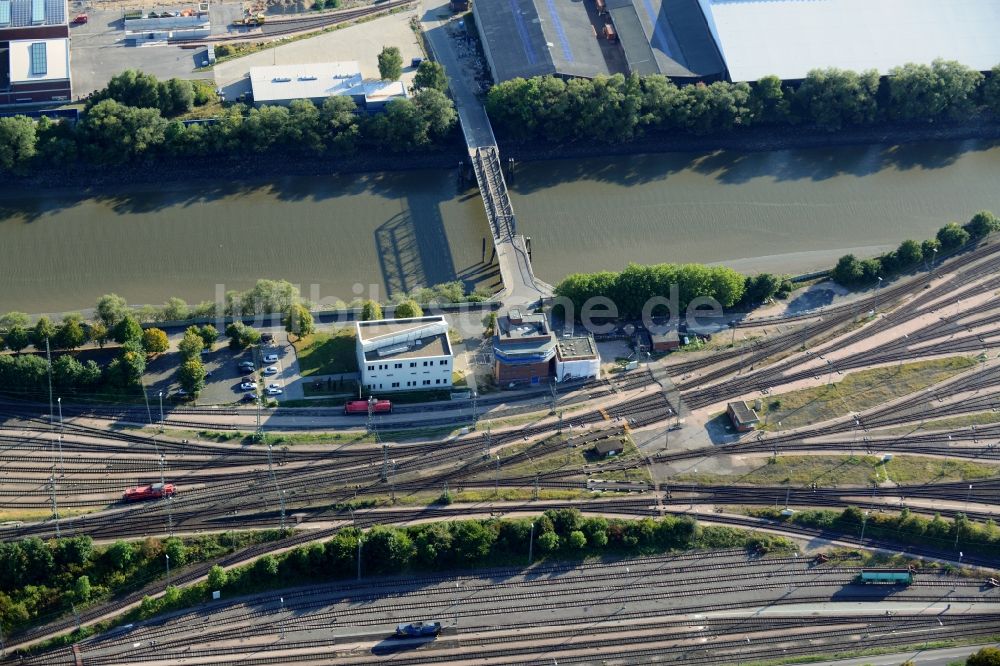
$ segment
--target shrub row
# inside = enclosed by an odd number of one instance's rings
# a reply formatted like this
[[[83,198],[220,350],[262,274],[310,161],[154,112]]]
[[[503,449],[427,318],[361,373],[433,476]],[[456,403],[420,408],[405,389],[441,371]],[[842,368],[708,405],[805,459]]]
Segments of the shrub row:
[[[930,519],[915,515],[905,508],[898,514],[873,513],[867,516],[857,507],[849,507],[841,512],[830,510],[814,510],[802,511],[787,517],[774,510],[765,510],[757,513],[805,526],[838,531],[852,537],[859,536],[864,523],[865,538],[879,539],[891,542],[923,546],[950,552],[958,543],[958,549],[965,553],[995,557],[1000,550],[1000,530],[992,519],[984,523],[973,522],[961,513],[952,520],[943,519],[939,513]]]
[[[46,541],[36,538],[0,543],[0,626],[5,632],[50,620],[52,615],[68,612],[72,604],[79,608],[89,603],[137,589],[165,574],[165,555],[169,554],[171,566],[181,566],[219,557],[238,548],[279,538],[282,533],[274,531],[164,539],[148,538],[140,542],[119,541],[107,546],[96,546],[88,536],[70,537]]]
[[[452,101],[438,89],[422,89],[409,99],[390,100],[383,112],[365,116],[350,97],[337,96],[328,98],[318,107],[309,100],[295,100],[288,106],[263,106],[258,109],[235,103],[224,108],[212,120],[187,124],[165,118],[162,110],[169,105],[173,113],[174,100],[162,97],[157,86],[145,93],[146,85],[136,87],[136,80],[144,81],[144,75],[130,70],[132,81],[117,85],[114,79],[107,89],[95,94],[96,102],[88,106],[78,124],[19,116],[0,119],[0,171],[23,172],[35,167],[72,164],[80,160],[97,164],[119,164],[165,156],[184,157],[276,153],[349,155],[362,147],[393,152],[420,151],[444,140],[456,127],[457,115]]]
[[[1000,218],[988,211],[980,211],[973,216],[969,222],[961,226],[954,222],[949,223],[938,230],[935,238],[918,242],[914,240],[903,241],[897,249],[876,257],[863,260],[859,260],[852,254],[842,256],[831,273],[831,277],[840,284],[846,287],[868,286],[875,283],[879,277],[887,279],[922,265],[929,266],[937,257],[939,252],[948,253],[953,252],[971,242],[977,242],[991,232],[1000,230]]]
[[[631,264],[622,272],[605,271],[593,273],[579,273],[568,275],[555,288],[555,295],[571,300],[578,314],[589,299],[597,297],[608,298],[614,303],[621,317],[635,318],[643,315],[643,308],[654,298],[671,298],[672,289],[676,289],[678,307],[684,310],[695,298],[711,298],[724,307],[730,307],[737,304],[758,304],[776,296],[781,297],[791,292],[792,286],[788,277],[769,274],[745,276],[727,267],[696,264],[668,264],[648,265]],[[659,315],[663,313],[658,309],[646,314]]]
[[[832,131],[848,126],[868,125],[881,121],[922,122],[969,119],[983,110],[1000,111],[1000,66],[994,68],[989,78],[956,62],[937,60],[931,65],[910,64],[895,68],[883,80],[874,69],[860,73],[835,69],[812,70],[797,87],[786,86],[775,76],[765,77],[753,84],[721,82],[678,86],[662,75],[601,77],[563,80],[555,77],[518,78],[495,85],[488,94],[487,109],[498,130],[514,140],[561,143],[578,139],[614,143],[633,140],[647,130],[692,132],[700,135],[754,125],[809,125]]]

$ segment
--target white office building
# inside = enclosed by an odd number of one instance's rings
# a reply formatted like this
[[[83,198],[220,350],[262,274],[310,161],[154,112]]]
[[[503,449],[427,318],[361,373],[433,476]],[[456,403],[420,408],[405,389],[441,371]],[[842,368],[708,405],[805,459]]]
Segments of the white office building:
[[[367,391],[377,393],[451,388],[454,365],[453,353],[448,337],[448,324],[442,316],[425,316],[420,318],[360,321],[356,323],[356,350],[362,385]]]

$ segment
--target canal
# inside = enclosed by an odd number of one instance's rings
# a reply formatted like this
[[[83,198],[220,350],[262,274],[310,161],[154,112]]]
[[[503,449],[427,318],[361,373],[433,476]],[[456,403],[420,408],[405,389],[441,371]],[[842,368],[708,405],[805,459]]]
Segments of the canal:
[[[306,297],[326,302],[389,290],[400,290],[457,279],[484,286],[496,284],[497,274],[482,262],[482,241],[489,231],[477,192],[459,189],[454,171],[420,172],[298,178],[262,183],[193,183],[125,188],[98,196],[50,192],[10,192],[0,195],[0,310],[61,311],[90,307],[101,294],[114,291],[135,303],[160,303],[172,295],[194,302],[214,298],[221,290],[246,288],[258,277],[283,278],[300,284]],[[925,238],[947,220],[966,221],[976,209],[1000,209],[1000,143],[967,141],[750,153],[668,154],[525,163],[518,165],[511,194],[521,231],[532,238],[536,274],[553,284],[572,271],[622,268],[627,262],[724,262],[744,271],[802,272],[828,266],[843,252],[874,253],[908,237]]]

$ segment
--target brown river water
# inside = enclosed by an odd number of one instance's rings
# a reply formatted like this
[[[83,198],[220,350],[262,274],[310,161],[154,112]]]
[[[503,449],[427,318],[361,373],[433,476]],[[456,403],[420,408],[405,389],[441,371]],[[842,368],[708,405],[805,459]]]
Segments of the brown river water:
[[[247,288],[258,277],[281,278],[300,284],[306,297],[325,302],[460,279],[470,284],[493,285],[498,277],[483,263],[482,244],[489,231],[477,191],[459,188],[455,171],[431,171],[312,177],[253,183],[198,182],[128,187],[99,196],[49,191],[0,193],[0,311],[57,312],[90,307],[101,294],[114,291],[135,303],[160,303],[172,295],[194,302],[214,298],[219,290]],[[629,262],[724,262],[740,270],[800,273],[827,267],[845,250],[870,255],[909,237],[923,239],[948,220],[966,221],[979,208],[1000,211],[1000,142],[963,141],[762,152],[679,153],[523,163],[516,168],[511,195],[521,231],[531,237],[536,274],[554,284],[569,272],[620,268]]]

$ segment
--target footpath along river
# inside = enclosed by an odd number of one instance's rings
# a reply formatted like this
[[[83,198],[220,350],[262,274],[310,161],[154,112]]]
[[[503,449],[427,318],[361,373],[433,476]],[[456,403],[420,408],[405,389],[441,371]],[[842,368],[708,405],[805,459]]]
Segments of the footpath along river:
[[[313,177],[233,184],[208,181],[125,187],[98,195],[48,190],[0,192],[0,311],[55,312],[90,307],[101,294],[114,291],[135,303],[160,303],[172,295],[194,302],[214,298],[219,289],[244,289],[259,277],[284,278],[301,285],[307,298],[351,300],[356,284],[394,290],[458,279],[488,287],[498,276],[482,263],[482,241],[489,232],[477,191],[459,188],[455,171],[428,171]],[[915,143],[896,147],[860,146],[756,152],[679,153],[519,163],[511,192],[521,231],[531,237],[536,274],[552,284],[574,271],[622,268],[627,262],[724,262],[740,270],[797,273],[828,267],[844,251],[871,255],[908,237],[923,239],[948,220],[966,221],[977,209],[1000,210],[1000,142],[969,141]]]

